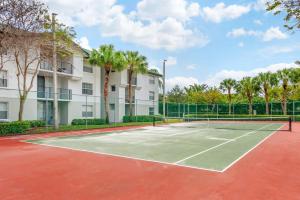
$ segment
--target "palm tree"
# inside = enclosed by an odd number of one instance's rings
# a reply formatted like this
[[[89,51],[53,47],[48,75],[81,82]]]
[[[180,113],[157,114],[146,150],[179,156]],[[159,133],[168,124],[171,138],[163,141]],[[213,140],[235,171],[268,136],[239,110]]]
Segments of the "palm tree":
[[[112,70],[121,71],[124,69],[125,65],[125,60],[124,55],[123,53],[119,51],[115,51],[114,46],[112,45],[101,45],[98,50],[94,49],[92,51],[90,56],[89,61],[90,64],[95,65],[99,67],[103,67],[105,72],[104,77],[105,75],[104,82],[104,93],[105,113],[105,118],[107,123],[109,123],[109,117],[108,96],[108,86],[110,78],[110,75]]]
[[[289,85],[291,80],[292,74],[290,69],[284,69],[277,72],[277,75],[281,83],[282,90],[281,91],[281,99],[283,114],[286,115],[287,113],[287,100],[289,93]]]
[[[125,54],[125,64],[127,68],[128,74],[128,86],[129,104],[129,108],[130,116],[132,116],[132,85],[133,75],[136,74],[140,73],[144,74],[147,73],[148,69],[147,57],[140,55],[139,54],[137,51],[127,51]]]
[[[266,114],[268,115],[270,114],[269,107],[270,97],[271,89],[278,84],[277,75],[270,72],[265,72],[267,73],[259,73],[257,77],[256,78],[258,84],[261,92],[263,93],[265,101],[266,110]]]
[[[228,79],[224,79],[220,84],[220,89],[224,91],[223,92],[227,91],[228,96],[229,110],[229,115],[231,114],[231,110],[232,96],[232,92],[233,88],[235,88],[237,83],[236,80],[229,78]]]
[[[239,81],[236,87],[236,91],[247,98],[248,103],[249,107],[249,114],[251,114],[253,113],[253,109],[252,107],[253,103],[253,99],[256,94],[258,90],[258,86],[255,79],[251,77],[245,77],[240,81]]]
[[[208,87],[208,85],[204,84],[192,84],[194,85],[190,85],[189,87],[184,87],[184,89],[186,92],[187,93],[199,92],[200,93],[204,92]]]

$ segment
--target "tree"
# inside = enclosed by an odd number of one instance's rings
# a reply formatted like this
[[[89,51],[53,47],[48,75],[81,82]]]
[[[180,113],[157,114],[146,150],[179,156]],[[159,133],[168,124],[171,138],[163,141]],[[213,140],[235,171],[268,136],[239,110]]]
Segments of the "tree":
[[[237,83],[236,84],[236,80],[230,78],[228,79],[224,79],[220,84],[220,89],[224,91],[224,92],[227,91],[229,107],[229,115],[231,114],[231,110],[232,98],[232,91],[235,87]]]
[[[245,77],[240,81],[239,81],[236,87],[236,91],[247,98],[248,103],[249,107],[249,114],[252,114],[253,112],[253,99],[256,94],[258,90],[258,86],[255,79],[251,77]]]
[[[256,77],[258,85],[259,85],[260,92],[263,94],[265,101],[266,110],[266,114],[269,115],[270,113],[269,107],[270,99],[270,93],[272,88],[278,84],[278,82],[276,74],[273,74],[269,72],[265,72],[267,73],[258,73],[260,74]]]
[[[200,93],[205,91],[208,87],[206,84],[192,84],[194,85],[190,85],[189,87],[184,87],[184,90],[187,92],[185,93],[199,92],[200,92]]]
[[[121,71],[125,68],[125,60],[124,53],[119,51],[115,51],[114,46],[112,45],[103,45],[98,48],[98,50],[94,49],[92,51],[90,56],[89,61],[90,64],[95,65],[99,67],[103,67],[105,72],[104,77],[104,94],[105,114],[106,122],[109,123],[109,117],[108,96],[108,86],[110,78],[111,72],[112,70]]]
[[[20,101],[19,102],[19,114],[18,119],[22,122],[23,116],[24,104],[31,89],[32,89],[34,80],[37,74],[40,63],[44,55],[40,53],[41,46],[45,43],[45,38],[43,34],[45,31],[45,25],[48,19],[48,12],[44,4],[34,0],[6,0],[1,2],[1,11],[0,15],[1,21],[1,27],[0,36],[2,52],[3,54],[3,49],[7,48],[8,55],[12,55],[12,60],[16,65],[17,71],[16,75]],[[1,64],[3,68],[5,63],[3,57],[2,55]]]
[[[52,42],[51,37],[51,23],[47,8],[44,4],[36,0],[3,0],[0,4],[0,18],[1,22],[0,31],[0,40],[1,44],[0,49],[0,58],[1,68],[3,68],[6,62],[11,61],[16,65],[17,73],[16,72],[19,97],[20,98],[19,105],[19,114],[18,119],[22,122],[23,116],[24,104],[36,78],[41,61],[51,55]],[[70,28],[58,23],[58,35],[57,39],[61,39],[65,42],[73,37],[75,33],[67,32],[73,28]],[[4,58],[10,58],[4,62]]]
[[[267,3],[267,11],[274,11],[274,15],[277,15],[283,12],[287,13],[286,14],[284,18],[285,23],[286,22],[284,26],[289,30],[300,29],[300,1],[298,0],[269,0]]]
[[[129,104],[129,108],[130,116],[132,116],[132,85],[133,75],[135,74],[139,74],[139,73],[143,74],[147,73],[148,69],[147,57],[146,59],[146,57],[139,54],[138,52],[134,51],[127,51],[125,54],[125,66],[127,67],[128,75],[128,86]]]
[[[167,94],[167,99],[169,102],[182,103],[185,101],[185,94],[184,90],[179,87],[179,85],[175,85],[175,87],[170,90]]]
[[[291,89],[290,86],[291,76],[292,74],[290,69],[282,69],[284,70],[279,70],[277,73],[277,75],[281,83],[281,101],[283,113],[285,116],[287,113],[287,100]]]
[[[205,101],[209,104],[215,104],[219,102],[222,102],[223,96],[219,89],[215,87],[211,87],[206,90],[208,91],[205,91],[204,96]]]

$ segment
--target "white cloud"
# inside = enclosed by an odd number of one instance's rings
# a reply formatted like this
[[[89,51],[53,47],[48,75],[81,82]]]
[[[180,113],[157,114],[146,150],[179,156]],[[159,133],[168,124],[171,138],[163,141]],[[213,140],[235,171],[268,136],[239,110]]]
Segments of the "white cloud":
[[[166,62],[166,66],[172,66],[177,64],[177,58],[170,56],[166,59],[167,61]]]
[[[186,69],[189,70],[195,70],[196,69],[196,65],[194,64],[193,64],[186,66]]]
[[[256,68],[252,70],[247,71],[243,70],[222,70],[213,75],[209,76],[209,78],[205,81],[203,82],[211,86],[218,86],[222,80],[226,79],[227,78],[232,78],[236,80],[241,80],[243,77],[250,76],[252,77],[255,76],[261,72],[275,72],[282,69],[287,68],[291,68],[291,67],[295,68],[297,67],[296,64],[292,63],[277,63],[279,64],[268,65],[270,66],[260,68]]]
[[[281,31],[279,27],[272,27],[268,29],[263,35],[263,41],[270,41],[274,39],[286,39],[287,37],[287,35]]]
[[[271,46],[264,48],[260,50],[259,49],[259,54],[266,57],[273,56],[279,54],[290,53],[295,51],[299,51],[300,49],[300,48],[299,44],[293,44],[295,45],[283,46]]]
[[[80,46],[86,49],[91,50],[92,49],[89,44],[89,41],[87,37],[81,37],[78,42]]]
[[[248,6],[237,5],[235,4],[227,6],[222,2],[217,4],[213,7],[204,7],[202,10],[202,14],[205,20],[210,21],[215,23],[219,23],[226,20],[231,20],[236,19],[243,15],[247,13],[251,10],[251,6],[247,5]]]
[[[258,0],[253,4],[253,8],[258,11],[262,11],[261,10],[265,11],[266,9],[266,3],[269,1],[267,0]]]
[[[261,33],[257,32],[259,31],[247,30],[243,28],[236,28],[238,29],[234,29],[226,34],[228,35],[226,36],[230,37],[234,37],[249,36],[257,36]]]
[[[244,47],[244,43],[243,42],[239,42],[238,45],[240,47]]]
[[[155,49],[160,49],[173,50],[187,48],[194,46],[203,46],[207,44],[208,40],[206,36],[196,30],[189,28],[187,21],[196,16],[199,15],[199,5],[196,3],[189,3],[185,0],[168,1],[166,0],[155,5],[152,0],[143,0],[138,3],[138,10],[133,10],[128,13],[126,13],[123,6],[119,4],[118,5],[116,0],[101,0],[101,4],[98,0],[66,0],[62,1],[58,0],[42,0],[47,3],[51,9],[59,14],[59,16],[66,24],[74,26],[78,25],[91,26],[98,26],[101,32],[103,37],[118,37],[125,42],[133,43]],[[164,5],[164,9],[161,3],[171,3],[171,7]],[[161,14],[161,9],[169,10],[166,14]],[[156,11],[151,18],[150,13],[154,10]],[[152,5],[151,8],[145,7],[145,5]],[[142,17],[141,11],[146,11]],[[177,5],[185,5],[182,7],[178,8]]]
[[[192,17],[198,16],[200,13],[200,5],[197,3],[189,3],[185,0],[159,0],[161,1],[153,0],[141,0],[137,5],[137,10],[136,15],[146,20],[158,20],[166,18],[171,17],[179,21],[186,21],[190,19]]]
[[[260,26],[261,25],[263,25],[262,21],[260,20],[254,20],[253,23]]]
[[[172,78],[166,79],[166,89],[167,91],[171,89],[176,85],[178,85],[182,88],[186,86],[188,86],[194,84],[199,84],[199,83],[198,79],[194,77],[189,77],[177,76]]]
[[[270,27],[270,28],[265,31],[266,32],[261,31],[251,30],[247,30],[243,28],[237,28],[227,33],[227,36],[230,37],[235,37],[233,38],[244,36],[254,36],[259,37],[262,41],[267,42],[271,41],[275,39],[281,40],[283,39],[287,39],[288,36],[284,33],[281,31],[279,27]]]

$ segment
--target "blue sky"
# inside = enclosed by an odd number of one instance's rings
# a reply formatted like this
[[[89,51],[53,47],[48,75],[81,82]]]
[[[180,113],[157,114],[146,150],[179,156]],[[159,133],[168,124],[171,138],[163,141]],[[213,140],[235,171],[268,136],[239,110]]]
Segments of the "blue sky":
[[[163,59],[167,58],[167,87],[170,88],[176,84],[184,86],[194,83],[207,83],[211,85],[217,85],[222,79],[230,77],[238,79],[247,75],[252,76],[263,71],[274,71],[286,67],[293,67],[294,61],[299,59],[300,51],[300,38],[297,32],[293,34],[283,28],[283,15],[276,16],[265,12],[264,5],[265,0],[229,0],[225,1],[215,0],[105,0],[63,0],[44,0],[51,10],[57,12],[60,20],[69,25],[75,27],[78,43],[87,48],[95,48],[103,44],[114,44],[117,49],[124,50],[136,50],[148,57],[149,66],[161,69]]]

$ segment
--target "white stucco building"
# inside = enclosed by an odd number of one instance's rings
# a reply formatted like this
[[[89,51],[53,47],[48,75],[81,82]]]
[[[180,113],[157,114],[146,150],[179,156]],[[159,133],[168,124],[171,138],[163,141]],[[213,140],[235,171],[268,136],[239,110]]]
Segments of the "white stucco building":
[[[75,48],[63,57],[58,56],[58,67],[57,71],[58,81],[58,101],[59,122],[62,124],[70,124],[73,119],[84,118],[104,118],[103,91],[103,69],[98,67],[92,66],[87,62],[89,52],[80,48]],[[49,60],[44,60],[39,67],[37,75],[33,82],[33,86],[29,94],[25,104],[23,116],[24,120],[44,120],[48,123],[53,123],[53,88],[52,79],[53,75],[51,61]],[[133,91],[134,101],[133,106],[134,114],[141,115],[158,114],[159,78],[159,74],[149,72],[148,74],[137,74],[133,85]],[[11,62],[5,63],[4,67],[0,72],[0,121],[14,121],[18,120],[19,104],[19,98],[18,85],[16,76],[17,70],[15,63]],[[109,84],[109,96],[110,122],[121,122],[124,115],[129,114],[127,69],[121,72],[112,72]],[[33,74],[34,73],[30,73],[29,80]]]

